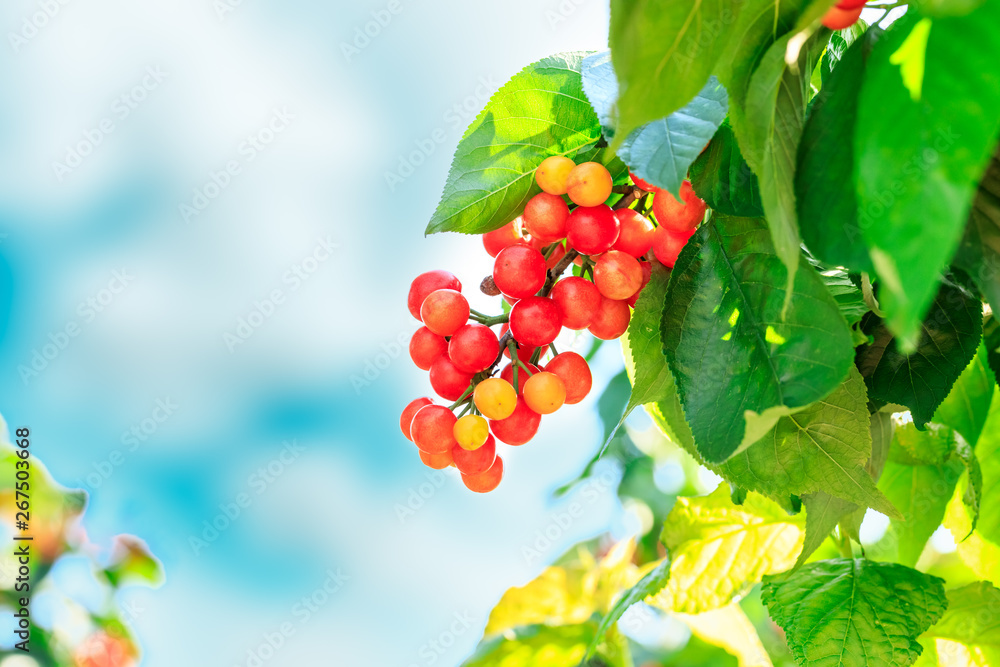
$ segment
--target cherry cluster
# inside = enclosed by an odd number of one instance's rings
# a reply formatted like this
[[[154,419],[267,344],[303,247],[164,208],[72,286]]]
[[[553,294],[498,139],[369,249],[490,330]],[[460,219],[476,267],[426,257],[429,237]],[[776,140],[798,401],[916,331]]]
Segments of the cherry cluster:
[[[415,332],[408,348],[415,366],[428,372],[433,392],[452,405],[441,405],[424,396],[403,408],[400,429],[417,447],[421,460],[434,469],[456,466],[469,490],[488,493],[498,486],[503,475],[503,460],[497,453],[497,440],[515,447],[529,442],[537,432],[542,416],[583,400],[593,385],[588,361],[573,351],[558,352],[553,344],[562,329],[587,330],[595,337],[609,341],[626,333],[637,298],[651,278],[654,261],[672,269],[683,246],[704,218],[706,207],[686,180],[680,189],[680,200],[630,174],[633,184],[615,188],[611,174],[598,162],[575,163],[568,158],[555,155],[544,160],[534,174],[541,191],[527,202],[522,216],[481,237],[486,251],[495,259],[493,271],[479,287],[488,296],[502,296],[510,311],[491,317],[471,309],[458,278],[442,269],[423,273],[412,282],[408,296],[408,311],[424,325]],[[615,194],[620,195],[613,207],[605,204]],[[561,277],[572,266],[574,275]]]

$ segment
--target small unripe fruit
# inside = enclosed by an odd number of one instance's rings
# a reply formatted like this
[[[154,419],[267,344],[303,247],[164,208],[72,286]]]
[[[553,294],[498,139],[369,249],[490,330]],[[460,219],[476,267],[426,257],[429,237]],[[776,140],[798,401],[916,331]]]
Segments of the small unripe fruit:
[[[659,225],[678,234],[692,231],[703,221],[706,208],[706,203],[696,196],[689,181],[685,180],[680,187],[681,202],[677,200],[671,193],[665,190],[656,190],[653,200],[653,212]]]
[[[442,289],[448,289],[460,292],[462,288],[460,281],[452,273],[441,270],[436,270],[424,273],[416,277],[411,284],[407,300],[409,312],[418,320],[422,320],[420,312],[423,302],[430,293]]]
[[[496,448],[494,436],[488,434],[484,444],[474,450],[468,450],[457,446],[452,450],[451,455],[458,470],[464,475],[476,475],[486,472],[493,464],[496,458]]]
[[[524,387],[524,400],[531,410],[541,415],[550,414],[556,411],[566,402],[566,388],[562,379],[556,374],[544,371],[536,373],[529,378]]]
[[[422,370],[429,370],[434,361],[440,356],[448,352],[448,341],[442,336],[435,334],[425,327],[421,327],[412,335],[409,347],[409,352],[411,359],[416,366]]]
[[[535,173],[535,179],[540,188],[546,193],[556,195],[562,195],[567,193],[567,181],[570,173],[576,166],[572,159],[562,156],[551,156],[542,161]]]
[[[619,235],[612,249],[624,252],[636,258],[643,256],[649,251],[653,243],[654,227],[650,220],[632,209],[615,209],[614,214],[619,221],[620,225]]]
[[[507,419],[490,421],[490,428],[497,439],[509,445],[520,446],[530,441],[537,432],[541,420],[541,416],[529,408],[522,397],[519,397],[514,411]]]
[[[566,184],[567,193],[571,200],[579,206],[592,207],[603,204],[611,194],[613,187],[613,180],[609,172],[602,164],[594,162],[587,162],[576,166],[569,173]]]
[[[484,380],[477,385],[473,395],[473,399],[477,409],[488,419],[497,420],[508,418],[514,411],[517,401],[517,393],[509,382],[501,378],[489,378]]]
[[[452,337],[448,345],[448,353],[451,360],[460,371],[471,373],[477,373],[491,366],[500,353],[498,337],[490,328],[478,323],[469,323],[458,329]]]
[[[470,385],[473,378],[473,373],[464,372],[457,368],[451,360],[448,355],[442,355],[431,366],[429,377],[431,385],[435,392],[444,399],[450,401],[458,400]]]
[[[558,375],[563,381],[566,392],[565,404],[576,404],[583,400],[591,390],[592,384],[592,374],[586,359],[577,353],[569,351],[560,354],[553,358],[545,367],[546,371]]]
[[[431,399],[426,397],[422,397],[412,401],[403,409],[400,420],[400,427],[403,434],[407,439],[412,441],[411,432],[411,425],[414,415],[422,408],[433,403]]]
[[[477,493],[487,493],[496,489],[502,480],[504,469],[502,457],[497,456],[493,464],[489,470],[483,473],[476,475],[462,475],[463,482],[468,489]]]
[[[562,197],[545,193],[540,193],[531,199],[526,205],[523,216],[525,226],[533,238],[548,243],[564,238],[566,233],[566,224],[569,214],[569,209]]]
[[[618,338],[626,332],[631,316],[628,304],[624,301],[614,300],[602,296],[602,302],[588,330],[596,337],[605,340],[612,340]]]
[[[627,299],[637,292],[642,285],[642,270],[638,261],[635,257],[620,251],[612,250],[603,254],[597,259],[594,269],[594,282],[601,294],[609,299],[620,300]]]
[[[431,454],[439,454],[450,453],[453,447],[457,444],[453,434],[453,428],[457,418],[447,407],[436,405],[427,405],[416,412],[411,423],[410,430],[413,441],[421,451]]]
[[[431,332],[441,336],[451,336],[468,321],[470,313],[469,303],[464,296],[455,290],[447,289],[441,289],[431,293],[425,298],[420,310],[421,318],[425,325]]]
[[[572,248],[585,255],[595,255],[605,252],[611,248],[618,239],[620,225],[611,208],[605,205],[600,205],[593,207],[579,207],[571,213],[567,222],[567,240]]]
[[[601,302],[601,294],[596,286],[591,282],[581,277],[571,276],[561,280],[554,285],[549,296],[559,305],[563,313],[563,326],[573,330],[579,330],[586,329],[590,324]]]
[[[504,295],[517,299],[534,295],[543,287],[547,275],[547,271],[544,257],[539,251],[527,246],[515,245],[504,249],[497,255],[494,266],[493,275],[494,282]]]
[[[531,296],[519,300],[512,308],[510,314],[510,330],[512,335],[517,342],[532,347],[540,347],[548,344],[555,340],[561,330],[563,317],[561,309],[557,303],[550,298]]]
[[[489,430],[487,421],[481,416],[469,414],[462,417],[457,420],[453,428],[453,434],[460,448],[471,451],[478,449],[486,442],[489,436]]]

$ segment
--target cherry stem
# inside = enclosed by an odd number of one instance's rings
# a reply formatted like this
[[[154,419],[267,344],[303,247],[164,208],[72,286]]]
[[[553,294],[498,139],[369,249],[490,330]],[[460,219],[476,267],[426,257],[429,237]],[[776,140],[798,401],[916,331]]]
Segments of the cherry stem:
[[[449,406],[449,410],[454,410],[459,406],[466,401],[475,388],[475,383],[476,382],[472,381],[469,386],[462,394],[456,402]]]
[[[515,391],[518,386],[518,367],[520,363],[517,356],[517,349],[516,342],[512,339],[507,342],[507,347],[511,356],[513,377],[512,378]]]
[[[460,418],[466,415],[470,410],[470,409],[474,409],[472,404],[471,402],[466,405],[458,416],[458,418]]]
[[[503,314],[496,316],[489,316],[470,309],[470,319],[489,327],[499,324],[509,323],[509,314]]]

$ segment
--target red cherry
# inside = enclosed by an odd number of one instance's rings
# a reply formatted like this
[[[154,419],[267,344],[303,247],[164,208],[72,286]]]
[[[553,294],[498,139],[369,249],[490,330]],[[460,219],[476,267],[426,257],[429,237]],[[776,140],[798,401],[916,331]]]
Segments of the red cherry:
[[[497,456],[493,464],[489,470],[478,475],[462,475],[463,482],[468,489],[474,492],[481,493],[487,493],[494,490],[500,483],[502,479],[504,471],[503,461],[501,457]]]
[[[473,377],[473,373],[464,372],[457,368],[448,355],[442,355],[431,365],[429,378],[432,388],[442,398],[449,401],[457,401],[470,385]]]
[[[583,400],[592,388],[592,374],[589,366],[583,356],[571,351],[567,351],[556,356],[545,366],[545,370],[555,374],[563,380],[566,390],[566,404],[576,404]]]
[[[409,352],[411,359],[416,366],[422,370],[429,370],[433,362],[440,356],[448,351],[448,342],[444,337],[433,333],[426,326],[418,329],[411,338],[409,346]]]
[[[635,294],[642,286],[642,269],[637,259],[631,255],[617,250],[612,250],[603,254],[597,259],[594,269],[594,282],[602,295],[614,300],[625,300]]]
[[[451,454],[456,466],[463,475],[475,475],[483,473],[490,469],[496,458],[496,443],[493,435],[489,435],[485,443],[475,450],[468,450],[456,445]]]
[[[433,469],[441,470],[450,466],[454,463],[451,451],[445,453],[433,454],[418,450],[421,461],[427,466]]]
[[[543,287],[547,274],[545,260],[542,254],[537,250],[527,246],[515,245],[504,249],[497,255],[494,266],[493,278],[497,287],[504,295],[517,299],[534,295]]]
[[[641,261],[640,265],[642,272],[642,283],[640,289],[634,294],[626,300],[630,307],[634,308],[637,301],[646,285],[651,281],[652,263],[648,261]]]
[[[526,361],[533,356],[537,348],[520,344],[518,342],[518,358],[524,361]],[[509,324],[504,324],[501,329],[501,338],[509,329]],[[509,351],[505,345],[504,352],[504,356],[509,359],[510,355]],[[542,348],[542,350],[539,356],[544,355],[548,349],[548,344]]]
[[[440,289],[448,289],[460,292],[462,288],[460,281],[452,273],[441,270],[437,270],[424,273],[418,276],[412,281],[408,295],[408,309],[415,319],[421,320],[420,310],[424,300],[430,293]]]
[[[634,173],[630,171],[629,173],[630,177],[635,185],[641,189],[650,192],[654,191],[656,188],[652,185],[645,181],[637,177]]]
[[[631,316],[628,304],[624,301],[613,300],[602,296],[602,302],[588,330],[596,337],[605,340],[612,340],[618,338],[626,332]]]
[[[523,396],[519,395],[516,408],[509,418],[501,420],[489,420],[490,428],[497,439],[509,445],[520,446],[531,440],[537,432],[542,416],[530,409],[525,402]]]
[[[448,353],[451,360],[460,371],[471,373],[477,373],[489,367],[500,353],[498,337],[490,328],[478,323],[471,323],[463,326],[452,336],[448,346]]]
[[[821,23],[826,27],[832,30],[840,30],[848,28],[858,21],[865,6],[858,6],[853,9],[849,9],[843,8],[838,5],[830,9],[824,16]]]
[[[636,258],[643,256],[650,250],[653,242],[654,226],[648,218],[631,209],[618,209],[613,212],[620,224],[620,234],[612,249],[624,252]]]
[[[510,222],[498,229],[484,234],[482,238],[484,247],[491,257],[495,257],[501,250],[512,245],[526,243],[523,237],[520,217]]]
[[[531,296],[519,300],[512,308],[510,314],[510,331],[515,340],[527,346],[538,347],[551,343],[558,335],[562,326],[563,315],[560,306],[550,298]]]
[[[570,329],[579,330],[587,328],[592,320],[601,302],[601,295],[597,287],[591,282],[581,277],[571,276],[561,280],[554,285],[549,296],[559,305],[563,313],[563,326]]]
[[[662,226],[657,228],[652,249],[653,253],[657,260],[669,268],[673,268],[682,249],[687,242],[694,233],[694,230],[687,232],[676,233]]]
[[[422,320],[427,328],[432,332],[441,336],[451,336],[468,321],[470,310],[468,302],[459,292],[449,289],[441,289],[431,293],[425,298],[420,311]]]
[[[706,209],[706,203],[696,196],[689,181],[685,180],[680,187],[681,202],[677,200],[671,193],[665,190],[656,190],[653,201],[653,211],[659,225],[677,233],[685,233],[694,229],[702,222]]]
[[[571,247],[586,255],[594,255],[602,253],[610,249],[618,238],[620,223],[613,213],[612,209],[605,204],[593,207],[578,207],[571,213],[567,222],[567,239]]]
[[[566,222],[569,215],[569,209],[562,197],[544,192],[533,197],[527,204],[524,211],[523,219],[526,227],[532,237],[550,243],[565,237],[566,229]]]
[[[412,420],[410,430],[413,441],[421,451],[431,454],[441,454],[450,453],[452,449],[457,443],[453,434],[453,428],[457,418],[447,407],[436,405],[427,405],[417,411]]]
[[[411,425],[414,415],[422,408],[433,403],[431,399],[426,397],[422,397],[412,401],[406,406],[402,412],[400,420],[400,427],[403,434],[407,439],[412,441],[411,432]]]
[[[852,10],[856,9],[860,7],[864,7],[868,0],[841,0],[841,2],[838,2],[835,6],[840,9],[845,10]]]
[[[528,362],[527,359],[521,359],[519,354],[519,362],[522,362],[529,370],[525,371],[524,367],[519,366],[518,371],[518,382],[515,388],[518,395],[523,394],[523,387],[528,378],[535,373],[541,371],[538,367]],[[500,378],[506,381],[512,386],[514,386],[513,379],[513,364],[508,364],[501,370]]]

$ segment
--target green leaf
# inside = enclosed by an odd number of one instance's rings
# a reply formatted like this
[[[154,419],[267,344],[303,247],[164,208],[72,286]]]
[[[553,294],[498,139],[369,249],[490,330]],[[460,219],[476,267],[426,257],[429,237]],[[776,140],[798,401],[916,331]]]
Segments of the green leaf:
[[[634,584],[638,577],[637,568],[631,563],[635,545],[627,540],[617,544],[599,561],[583,548],[579,548],[561,563],[547,568],[535,579],[524,586],[508,589],[491,612],[485,631],[486,636],[505,633],[514,628],[536,624],[555,625],[571,625],[585,622],[595,614],[603,614],[609,610],[620,592]],[[521,555],[534,558],[539,552],[526,545]]]
[[[617,152],[619,158],[640,178],[658,187],[666,189],[677,196],[691,164],[699,155],[725,118],[728,106],[728,99],[725,89],[715,77],[710,77],[708,81],[689,103],[668,116],[651,121],[631,132],[623,141]],[[618,94],[618,86],[609,51],[589,55],[584,61],[582,71],[584,91],[598,115],[607,136],[612,139],[615,135],[613,113]]]
[[[982,487],[981,504],[987,511],[981,513],[978,525],[975,529],[987,540],[1000,547],[1000,514],[997,510],[1000,505],[1000,395],[997,396],[992,405],[989,416],[976,448],[976,454],[981,464]],[[963,535],[956,538],[961,540]]]
[[[761,597],[772,617],[785,631],[786,639],[797,661],[815,667],[894,667],[912,664],[922,652],[917,637],[942,617],[947,605],[942,580],[900,565],[863,560],[837,559],[810,563],[789,574],[765,578]]]
[[[463,667],[541,667],[576,667],[580,664],[588,646],[595,634],[595,623],[549,627],[538,625],[515,629],[483,643],[472,657],[463,663]],[[584,667],[612,667],[609,663],[598,658],[584,663]],[[624,667],[626,663],[612,663]]]
[[[627,356],[634,371],[632,381],[632,392],[625,410],[626,417],[639,405],[667,400],[677,392],[663,352],[660,323],[671,272],[658,263],[654,265],[650,281],[646,286],[637,301],[624,339],[628,348]]]
[[[722,608],[694,615],[684,614],[674,614],[689,626],[693,635],[710,644],[724,648],[729,653],[737,657],[740,667],[771,667],[772,663],[756,629],[738,603],[735,602]]]
[[[935,412],[951,391],[953,386],[975,355],[982,335],[982,304],[958,285],[945,283],[941,287],[921,328],[914,352],[906,356],[900,340],[891,333],[888,323],[873,314],[865,319],[863,329],[874,341],[858,349],[857,364],[866,380],[872,400],[905,406],[910,409],[918,429],[932,419]]]
[[[984,325],[984,341],[987,351],[987,362],[995,380],[1000,384],[1000,321],[997,320],[997,316],[995,313]]]
[[[981,581],[947,591],[948,607],[943,617],[921,637],[926,640],[937,639],[937,652],[950,658],[941,665],[979,665],[984,666],[1000,664],[1000,625],[997,621],[1000,610],[1000,591],[988,582]]]
[[[933,421],[949,426],[961,434],[971,447],[976,446],[988,416],[996,383],[988,367],[986,346],[982,341],[976,354],[953,386],[950,392],[934,414]]]
[[[990,303],[995,314],[1000,312],[1000,157],[995,152],[987,169],[979,184],[963,237],[955,256],[953,264],[968,273],[984,296]]]
[[[735,0],[613,0],[611,4],[610,48],[621,91],[617,104],[619,140],[646,123],[669,115],[689,102],[702,88],[712,73],[717,73],[732,97],[736,95],[741,107],[750,76],[764,50],[778,37],[793,25],[803,2],[799,0],[753,0],[746,2]]]
[[[829,538],[833,530],[841,521],[845,517],[858,509],[858,505],[849,501],[832,496],[823,491],[802,495],[802,501],[805,511],[806,518],[805,535],[803,546],[794,566],[799,567]]]
[[[673,558],[669,580],[650,604],[664,610],[695,614],[723,607],[745,595],[764,575],[785,570],[793,565],[803,539],[805,518],[801,515],[791,516],[774,502],[758,494],[749,494],[742,505],[734,505],[725,485],[720,485],[711,495],[693,498],[679,497],[664,525],[661,541]]]
[[[874,41],[882,32],[876,28],[847,48],[839,62],[811,104],[798,150],[798,165],[795,177],[795,194],[802,238],[812,254],[828,265],[848,267],[853,270],[873,272],[873,268],[858,225],[857,202],[853,180],[854,156],[852,143],[843,138],[853,136],[858,102],[858,92],[863,78],[866,58]],[[844,39],[835,33],[830,42],[831,48],[837,39],[843,43]]]
[[[806,409],[781,419],[761,440],[718,467],[720,474],[731,482],[774,498],[792,495],[802,496],[819,491],[898,518],[898,513],[879,491],[865,466],[871,458],[872,440],[866,394],[861,376],[852,368],[849,379],[829,396]]]
[[[746,102],[747,123],[744,135],[741,139],[745,157],[759,178],[762,203],[776,251],[787,269],[787,287],[791,290],[801,257],[801,245],[795,195],[796,157],[803,129],[806,105],[810,96],[810,76],[822,51],[821,32],[810,37],[802,44],[795,62],[786,62],[791,34],[782,37],[770,47],[751,79]],[[786,294],[786,299],[792,298],[792,294]]]
[[[859,19],[856,23],[844,30],[834,31],[831,35],[819,67],[821,71],[821,81],[822,85],[820,89],[825,88],[830,75],[838,65],[851,45],[869,29],[869,25],[863,20]]]
[[[757,178],[743,157],[731,126],[727,120],[717,131],[706,149],[692,164],[689,171],[690,179],[695,193],[717,212],[726,215],[745,217],[760,217],[764,214]]]
[[[834,391],[846,377],[852,364],[853,339],[841,312],[819,276],[802,255],[790,307],[783,319],[785,271],[763,220],[716,216],[710,223],[703,225],[687,244],[674,268],[664,306],[662,329],[664,347],[697,448],[706,461],[722,462],[746,443],[748,412],[759,416],[778,407],[777,415],[805,407]]]
[[[701,153],[726,117],[728,99],[725,89],[715,77],[710,77],[704,88],[686,105],[666,118],[649,123],[632,132],[624,141],[618,151],[618,156],[637,176],[653,185],[667,190],[679,198],[680,187],[686,177],[690,166]]]
[[[901,338],[903,350],[913,349],[918,343],[921,322],[935,296],[939,274],[958,247],[978,184],[994,148],[1000,124],[1000,61],[994,55],[1000,48],[1000,3],[989,2],[967,16],[918,21],[908,15],[895,22],[873,48],[860,94],[854,144],[861,227],[884,290],[879,296],[890,329]]]
[[[918,431],[911,421],[898,427],[890,454],[890,459],[878,484],[879,488],[902,514],[902,520],[892,520],[887,536],[888,544],[894,545],[897,561],[912,568],[917,562],[927,541],[942,522],[949,501],[964,468],[962,461],[952,456],[956,442],[951,430],[930,423],[928,431]]]
[[[603,618],[587,650],[586,657],[594,655],[599,643],[609,628],[618,621],[628,608],[650,596],[654,595],[665,586],[670,575],[671,559],[669,555],[661,560],[657,565],[632,587],[625,591]]]
[[[463,136],[456,151],[441,200],[426,230],[428,234],[445,231],[478,234],[499,228],[521,213],[526,202],[540,191],[534,180],[534,171],[545,158],[554,155],[568,156],[579,162],[597,159],[610,167],[613,176],[623,176],[625,168],[611,153],[594,147],[601,138],[600,124],[583,91],[580,71],[584,53],[567,53],[549,57],[530,65],[517,74],[494,95]]]
[[[830,269],[818,267],[824,283],[831,294],[836,300],[844,316],[852,330],[859,324],[864,316],[869,312],[869,308],[864,299],[863,293],[855,284],[846,270],[838,268]]]

